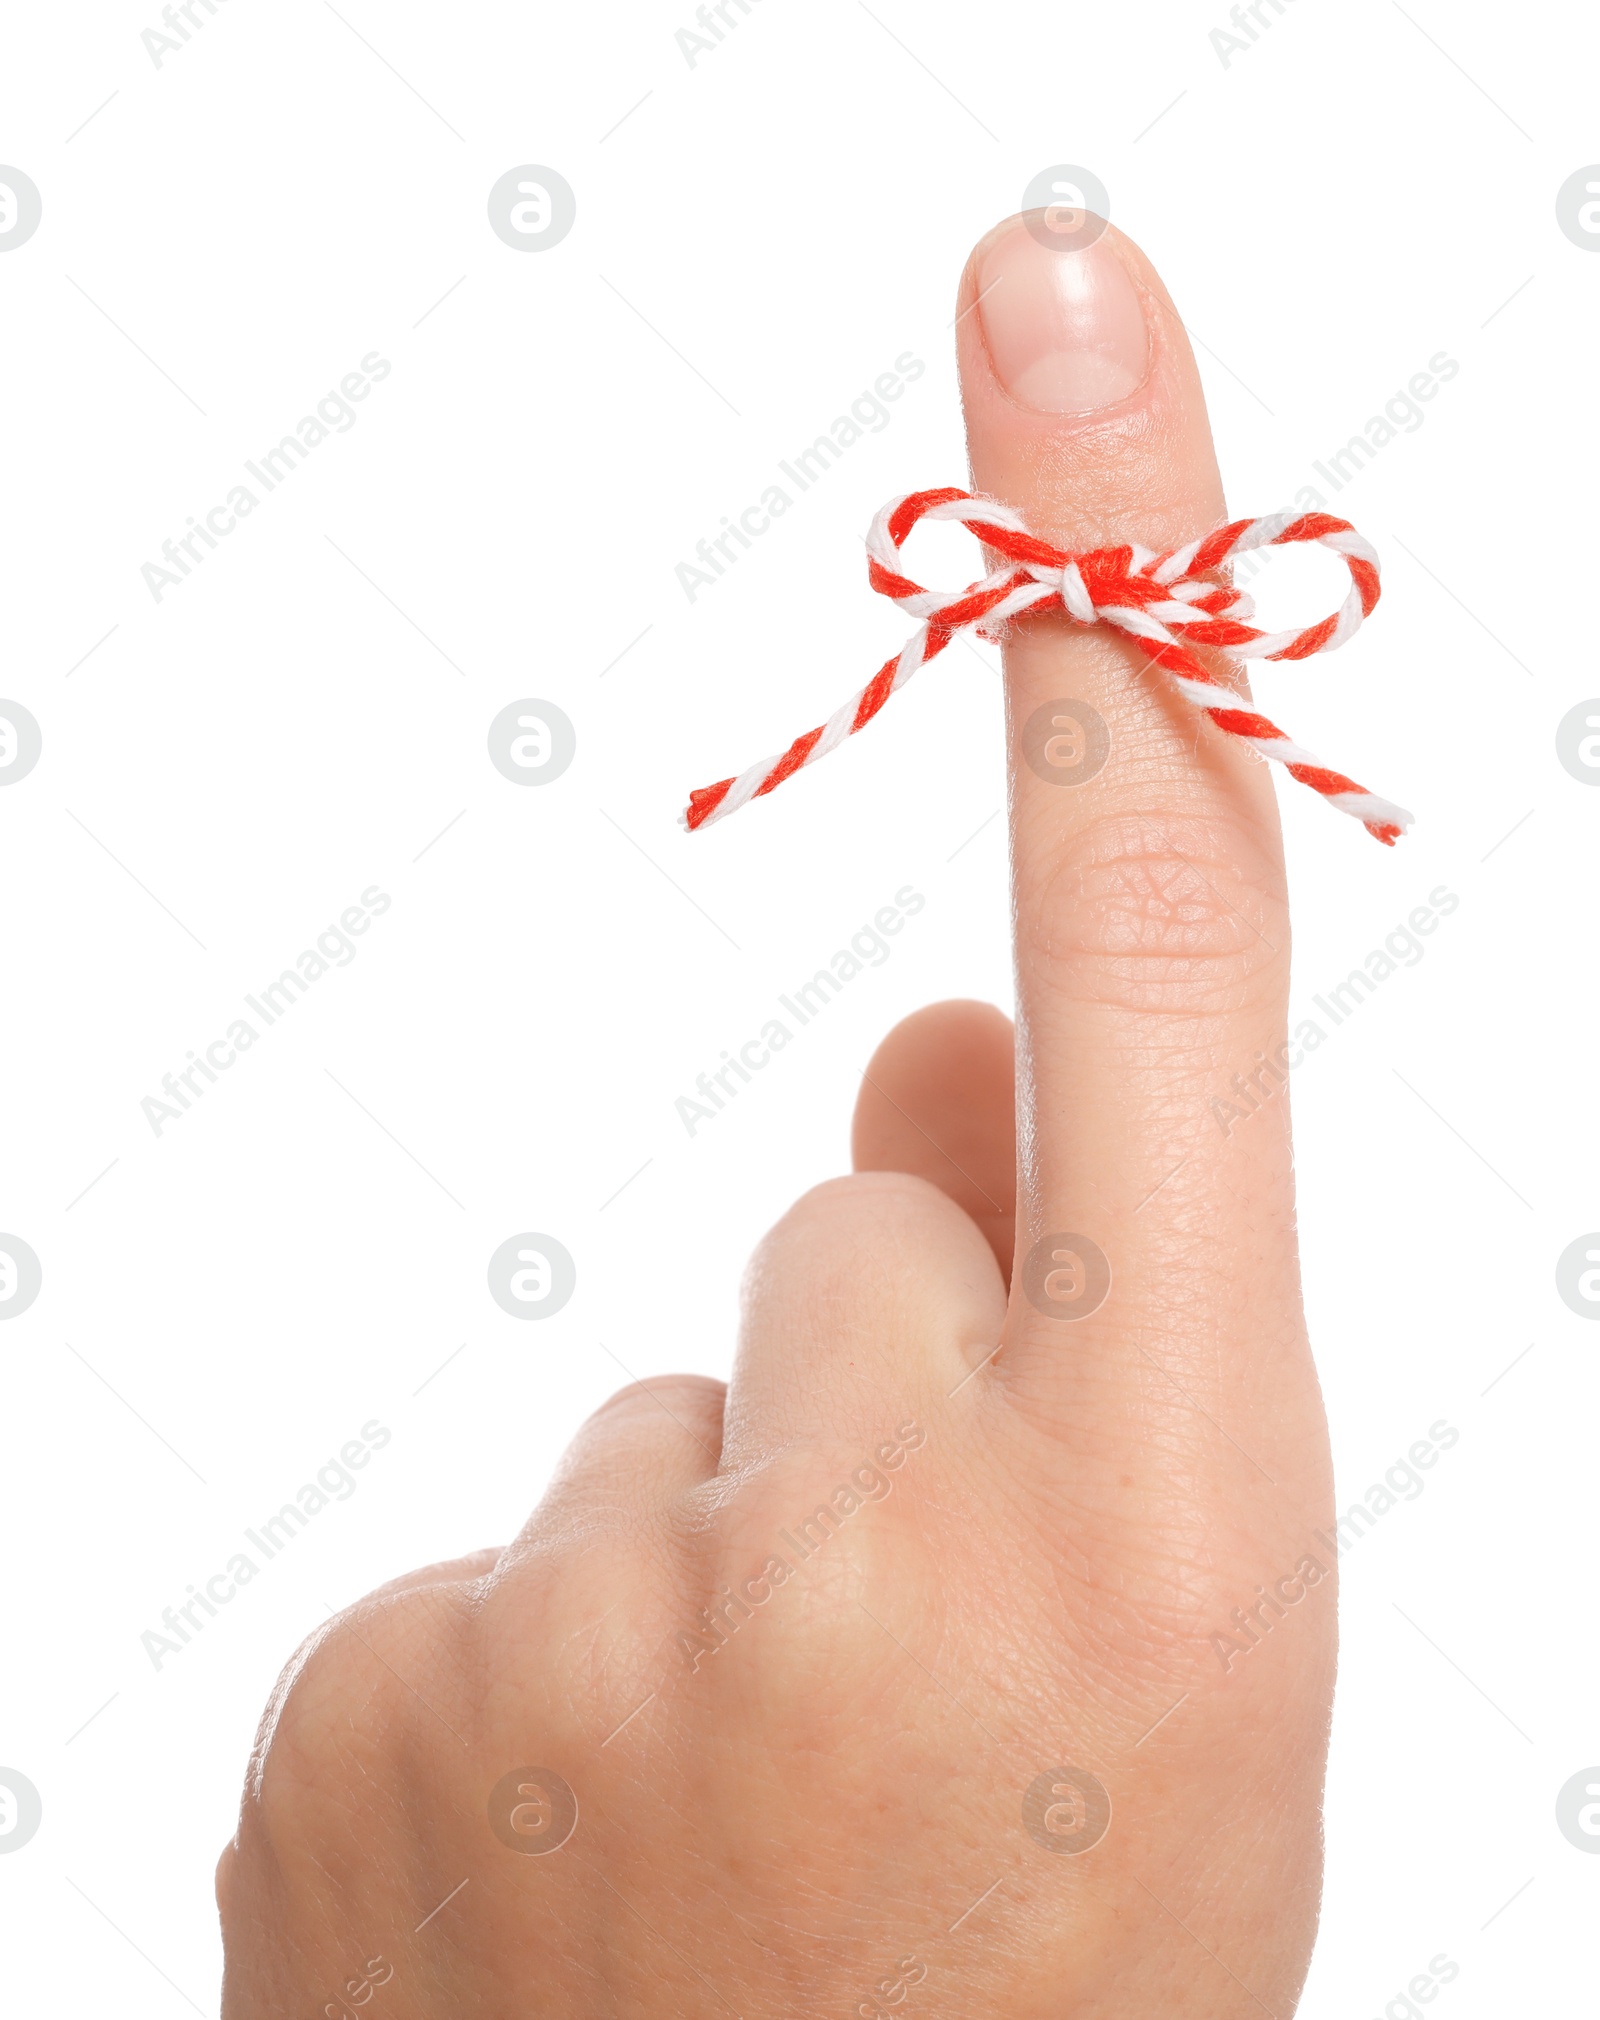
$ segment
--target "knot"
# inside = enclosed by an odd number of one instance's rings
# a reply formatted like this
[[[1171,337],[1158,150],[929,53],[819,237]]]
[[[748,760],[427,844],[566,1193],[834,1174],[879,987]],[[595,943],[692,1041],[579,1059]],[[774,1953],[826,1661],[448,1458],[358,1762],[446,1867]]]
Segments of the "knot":
[[[1078,623],[1088,625],[1097,621],[1096,609],[1078,562],[1070,559],[1061,570],[1060,595],[1068,615]]]
[[[1072,554],[1036,536],[1013,509],[954,488],[908,494],[882,508],[868,533],[869,581],[875,590],[908,608],[921,621],[904,648],[827,722],[797,739],[787,750],[714,785],[694,790],[682,820],[693,832],[763,795],[864,727],[916,670],[966,630],[994,640],[1012,620],[1031,613],[1060,611],[1078,624],[1104,623],[1127,636],[1211,724],[1275,762],[1389,846],[1410,826],[1411,815],[1326,766],[1238,697],[1201,662],[1192,648],[1208,647],[1235,661],[1303,659],[1344,644],[1376,605],[1380,592],[1378,556],[1350,523],[1323,513],[1282,512],[1232,522],[1179,549],[1160,554],[1133,543]],[[1257,547],[1317,543],[1341,556],[1352,582],[1340,610],[1303,629],[1266,633],[1252,626],[1253,600],[1215,577],[1230,560]],[[1000,561],[991,573],[957,591],[927,590],[902,572],[901,550],[912,529],[924,519],[964,523]]]

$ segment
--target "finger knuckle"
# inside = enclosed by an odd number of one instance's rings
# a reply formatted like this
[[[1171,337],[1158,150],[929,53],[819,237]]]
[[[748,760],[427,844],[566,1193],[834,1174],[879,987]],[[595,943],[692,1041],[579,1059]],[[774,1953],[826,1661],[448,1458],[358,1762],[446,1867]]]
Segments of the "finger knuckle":
[[[876,1261],[879,1274],[885,1253],[920,1253],[931,1239],[947,1241],[965,1231],[967,1218],[945,1193],[927,1179],[907,1172],[860,1172],[828,1180],[805,1193],[764,1238],[752,1261],[752,1278],[759,1279],[764,1268],[796,1258],[809,1272],[820,1265],[836,1270],[845,1278],[856,1278],[864,1262]]]
[[[1129,815],[1109,817],[1046,846],[1031,868],[1039,898],[1018,922],[1025,951],[1051,971],[1065,990],[1099,1004],[1127,1011],[1226,1014],[1238,1008],[1259,974],[1278,963],[1288,944],[1284,902],[1258,842],[1243,831],[1195,821]]]
[[[314,1816],[337,1819],[344,1812],[343,1793],[349,1786],[391,1786],[404,1779],[405,1762],[420,1748],[437,1741],[424,1722],[436,1718],[439,1730],[463,1720],[460,1648],[460,1593],[451,1587],[439,1586],[372,1596],[335,1617],[302,1644],[279,1678],[260,1725],[245,1793],[244,1824],[275,1844],[295,1842]]]
[[[589,1426],[638,1416],[653,1424],[665,1410],[695,1417],[720,1411],[726,1394],[726,1384],[719,1379],[690,1373],[652,1375],[648,1381],[634,1381],[613,1392],[588,1419]]]
[[[847,1331],[893,1341],[930,1325],[965,1333],[992,1323],[997,1284],[992,1254],[973,1220],[944,1192],[924,1177],[894,1172],[866,1172],[832,1180],[812,1189],[772,1228],[753,1253],[744,1280],[742,1300],[747,1327],[758,1327],[764,1315],[776,1315],[789,1325],[798,1311],[835,1341]]]

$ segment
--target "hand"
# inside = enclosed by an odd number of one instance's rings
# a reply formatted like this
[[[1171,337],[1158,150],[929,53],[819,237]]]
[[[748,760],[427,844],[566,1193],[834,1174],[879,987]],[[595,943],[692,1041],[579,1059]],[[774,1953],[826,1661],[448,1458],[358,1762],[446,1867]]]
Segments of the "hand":
[[[383,2016],[917,2015],[917,2020],[1290,2013],[1309,1959],[1320,1881],[1319,1808],[1335,1638],[1326,1429],[1300,1311],[1282,1058],[1289,965],[1283,870],[1267,767],[1177,702],[1125,641],[1049,618],[1022,622],[1006,650],[1018,1008],[1016,1043],[998,1011],[949,1003],[910,1019],[878,1051],[855,1120],[856,1173],[806,1195],[752,1260],[732,1383],[669,1377],[623,1391],[583,1427],[542,1504],[510,1547],[411,1574],[322,1629],[291,1661],[268,1709],[218,1886],[227,1941],[226,2020],[341,2011]],[[1109,229],[1084,251],[1049,250],[1014,220],[979,245],[962,278],[957,327],[974,481],[1063,545],[1179,545],[1224,517],[1196,371],[1176,311],[1138,249]],[[1069,777],[1074,743],[1045,705],[1083,701],[1109,725],[1109,761],[1078,786],[1028,762],[1049,735]],[[1225,1134],[1210,1109],[1239,1075],[1256,1104]]]

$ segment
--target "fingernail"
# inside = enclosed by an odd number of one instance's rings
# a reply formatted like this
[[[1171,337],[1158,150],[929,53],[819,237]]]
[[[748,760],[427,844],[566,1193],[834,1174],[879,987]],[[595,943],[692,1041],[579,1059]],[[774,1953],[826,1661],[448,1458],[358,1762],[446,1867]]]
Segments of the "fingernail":
[[[1015,402],[1037,412],[1062,415],[1096,412],[1126,399],[1145,381],[1150,364],[1150,341],[1140,296],[1128,271],[1104,234],[1082,249],[1063,251],[1039,242],[1021,220],[1005,227],[980,251],[975,276],[979,316],[996,375]]]

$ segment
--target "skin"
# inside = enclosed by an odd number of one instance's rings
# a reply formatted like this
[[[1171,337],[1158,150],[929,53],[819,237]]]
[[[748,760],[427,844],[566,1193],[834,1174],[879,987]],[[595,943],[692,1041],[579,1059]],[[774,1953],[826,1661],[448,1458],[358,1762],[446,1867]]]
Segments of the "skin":
[[[869,1066],[852,1132],[856,1171],[804,1196],[751,1260],[732,1382],[669,1376],[622,1392],[581,1429],[546,1497],[512,1544],[402,1578],[319,1631],[290,1661],[265,1715],[218,1886],[226,1943],[225,2020],[344,2011],[413,2016],[917,2015],[919,2020],[1290,2014],[1309,1962],[1321,1879],[1320,1803],[1336,1642],[1325,1419],[1300,1312],[1286,1096],[1224,1135],[1209,1104],[1284,1038],[1289,949],[1283,865],[1267,768],[1231,740],[1204,732],[1124,641],[1055,617],[1020,623],[1006,645],[1018,1023],[981,1004],[938,1004],[891,1032]],[[1064,545],[1179,545],[1225,516],[1195,364],[1162,283],[1130,241],[1105,239],[1134,280],[1152,336],[1145,382],[1091,416],[1035,413],[1002,388],[974,301],[993,233],[966,268],[956,322],[974,482]],[[1086,699],[1111,725],[1112,759],[1089,786],[1061,791],[1015,759],[1020,725],[1059,696]],[[1112,1261],[1111,1294],[1071,1324],[1033,1306],[1011,1262],[1060,1229],[1088,1235]],[[570,1784],[579,1816],[566,1842],[531,1783],[510,1850],[489,1826],[490,1791],[530,1762]],[[1071,1767],[1104,1786],[1111,1824],[1082,1850],[1059,1847],[1093,1810],[1056,1771]],[[804,1559],[795,1532],[820,1505],[859,1501]]]

